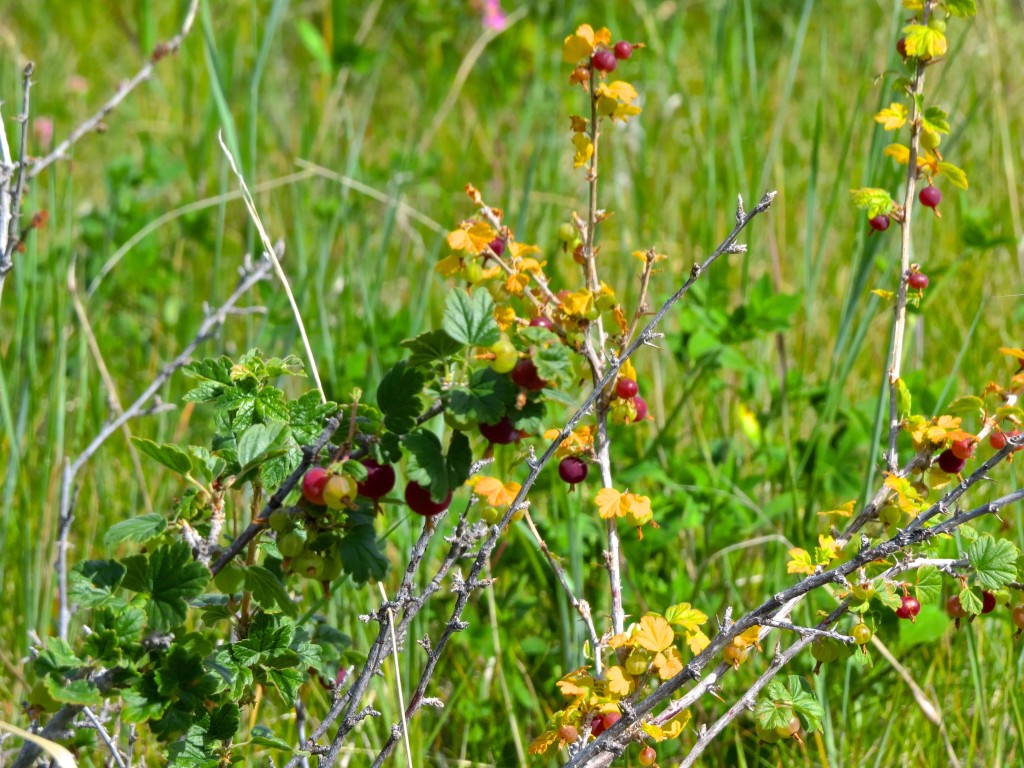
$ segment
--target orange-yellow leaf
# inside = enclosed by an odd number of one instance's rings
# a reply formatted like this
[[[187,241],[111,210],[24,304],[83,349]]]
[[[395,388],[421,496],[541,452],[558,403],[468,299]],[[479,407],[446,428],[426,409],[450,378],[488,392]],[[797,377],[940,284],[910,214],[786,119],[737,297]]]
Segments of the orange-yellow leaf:
[[[507,507],[514,499],[521,487],[519,483],[511,482],[503,483],[498,479],[490,477],[481,477],[475,481],[475,493],[486,501],[489,506],[500,508]]]
[[[624,510],[624,515],[628,524],[633,527],[639,527],[649,522],[652,518],[653,514],[649,497],[628,493],[623,493],[621,499],[621,505]]]
[[[533,740],[528,747],[528,754],[543,754],[561,739],[560,738],[557,731],[545,731]]]
[[[656,742],[661,742],[667,740],[676,738],[681,734],[688,724],[691,718],[691,714],[689,710],[684,709],[670,720],[665,726],[659,726],[653,723],[645,723],[641,726],[642,730]]]
[[[505,284],[505,288],[510,294],[518,296],[522,294],[530,280],[529,275],[524,272],[520,272],[508,276]]]
[[[622,667],[618,666],[612,666],[607,669],[607,680],[609,692],[618,697],[624,697],[629,695],[633,686],[633,682]]]
[[[709,638],[700,630],[698,629],[687,634],[686,642],[692,654],[696,655],[702,652],[710,643]]]
[[[593,51],[595,39],[593,28],[587,23],[577,28],[576,32],[564,38],[562,56],[564,63],[575,64],[585,57],[589,57]]]
[[[582,667],[569,673],[556,683],[562,694],[567,697],[582,696],[586,696],[593,692],[594,688],[594,679],[588,672],[588,667]]]
[[[848,518],[851,517],[853,509],[856,503],[856,500],[851,500],[832,510],[818,512],[819,515],[826,516],[836,516]]]
[[[505,305],[495,307],[493,315],[501,330],[506,331],[515,324],[515,311],[511,306]]]
[[[907,165],[909,162],[910,152],[909,148],[904,145],[898,143],[894,143],[887,146],[884,151],[884,154],[894,159],[899,165]]]
[[[657,653],[672,647],[674,640],[674,633],[668,622],[662,617],[649,614],[641,618],[635,637],[636,643],[647,650]]]
[[[574,159],[574,168],[578,168],[583,166],[588,163],[593,155],[594,147],[589,137],[584,133],[577,133],[573,135],[572,142],[575,148]]]
[[[652,660],[652,666],[657,670],[659,678],[663,680],[668,680],[677,674],[682,671],[683,666],[682,661],[675,648],[669,648],[663,653],[656,653]]]
[[[616,649],[620,647],[633,645],[629,635],[622,633],[618,634],[614,635],[608,640],[607,645],[609,648]]]
[[[445,277],[449,277],[459,271],[462,267],[460,258],[454,254],[450,254],[442,259],[434,266],[434,271]]]
[[[749,628],[732,640],[733,644],[739,647],[744,648],[757,645],[761,627],[756,625]]]
[[[621,504],[621,494],[613,488],[604,488],[596,494],[595,500],[598,510],[599,516],[604,519],[610,519],[623,516],[626,513]]]
[[[483,222],[477,222],[465,227],[461,228],[450,233],[447,239],[449,246],[456,251],[465,250],[474,255],[479,254],[496,237],[496,232],[487,224]]]
[[[892,102],[890,106],[879,111],[874,117],[875,121],[882,125],[886,131],[896,130],[900,128],[906,123],[908,112],[907,106],[898,102]]]
[[[594,295],[587,289],[581,289],[581,290],[570,294],[562,300],[562,311],[568,316],[573,317],[582,318],[590,314],[593,309],[594,303]]]
[[[805,550],[801,548],[792,548],[787,552],[792,559],[787,564],[787,573],[812,574],[815,572],[815,566],[809,553]]]
[[[588,127],[588,121],[581,116],[575,115],[570,115],[571,127],[571,131],[575,133],[583,133],[587,131]]]

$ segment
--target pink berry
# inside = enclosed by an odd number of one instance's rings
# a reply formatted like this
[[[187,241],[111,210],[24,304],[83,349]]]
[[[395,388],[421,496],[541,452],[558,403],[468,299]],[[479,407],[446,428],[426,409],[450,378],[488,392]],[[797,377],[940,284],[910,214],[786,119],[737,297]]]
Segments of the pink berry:
[[[631,57],[633,50],[633,45],[626,41],[620,41],[615,44],[613,49],[615,58],[619,60],[627,60]]]
[[[889,216],[885,214],[880,214],[870,219],[869,222],[870,227],[875,231],[883,232],[889,228],[891,222]]]
[[[636,409],[636,416],[633,422],[638,422],[642,421],[647,417],[648,409],[646,402],[641,396],[637,395],[632,398]]]
[[[505,249],[505,245],[504,241],[500,238],[496,238],[489,243],[489,248],[496,256],[501,257],[503,254]]]
[[[426,517],[431,517],[440,513],[447,509],[453,499],[451,490],[442,502],[434,502],[431,496],[430,490],[410,480],[406,487],[404,496],[406,503],[414,513]]]
[[[599,71],[609,73],[615,70],[617,65],[617,61],[614,53],[607,50],[599,50],[594,53],[591,58],[591,62],[594,68]]]
[[[919,194],[919,200],[923,206],[935,209],[942,200],[942,194],[940,190],[933,186],[929,185],[921,190]]]
[[[396,475],[394,467],[388,464],[382,465],[372,459],[365,459],[361,462],[367,470],[367,478],[357,484],[358,493],[362,496],[376,500],[385,496],[395,487]]]
[[[507,417],[503,417],[500,421],[494,424],[479,423],[479,432],[491,443],[501,445],[510,444],[520,439],[520,433],[515,428]]]
[[[330,476],[324,468],[320,467],[312,467],[304,474],[302,482],[302,494],[309,503],[321,506],[325,504],[324,495],[324,491],[329,480]]]
[[[587,463],[578,457],[570,456],[562,459],[558,468],[559,474],[562,480],[570,485],[574,485],[580,483],[587,477],[588,471],[588,467]]]
[[[929,285],[929,279],[924,273],[914,271],[910,273],[907,278],[907,283],[910,288],[922,290]]]
[[[623,377],[618,379],[616,386],[616,396],[622,399],[629,399],[635,397],[638,393],[638,385],[636,381]]]

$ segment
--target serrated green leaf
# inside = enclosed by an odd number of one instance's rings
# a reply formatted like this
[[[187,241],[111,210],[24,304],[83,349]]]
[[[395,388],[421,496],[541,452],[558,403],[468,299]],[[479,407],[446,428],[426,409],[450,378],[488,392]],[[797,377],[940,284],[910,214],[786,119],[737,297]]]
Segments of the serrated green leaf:
[[[906,51],[908,56],[917,57],[926,60],[945,55],[948,45],[945,35],[941,32],[928,26],[917,24],[909,24],[903,28],[902,32]]]
[[[136,447],[148,456],[177,473],[183,475],[189,474],[192,470],[192,458],[186,451],[172,444],[159,444],[145,438],[132,436],[131,441]]]
[[[897,593],[895,585],[890,582],[883,582],[876,587],[875,598],[885,606],[893,610],[895,610],[902,605],[902,598]]]
[[[400,361],[384,375],[377,389],[377,404],[384,416],[384,422],[387,429],[397,434],[404,434],[413,429],[417,418],[423,409],[420,395],[426,380],[422,370],[409,367],[405,361]]]
[[[554,344],[545,348],[539,349],[533,357],[540,378],[549,383],[564,380],[571,372],[571,360],[568,348],[560,344]]]
[[[950,130],[947,113],[939,107],[929,107],[924,112],[922,116],[922,122],[925,128],[936,133],[944,134],[948,134]]]
[[[937,167],[938,173],[945,176],[953,185],[965,190],[968,189],[968,180],[965,172],[958,167],[947,162],[939,162]]]
[[[454,432],[450,440],[446,461],[448,488],[456,489],[468,480],[473,458],[472,450],[467,436],[460,432]]]
[[[203,564],[193,561],[190,547],[185,542],[176,542],[169,546],[160,546],[149,557],[135,556],[124,560],[127,570],[123,585],[130,590],[148,595],[147,613],[151,626],[157,630],[169,630],[186,619],[188,606],[187,600],[202,593],[210,578],[210,572]]]
[[[501,336],[499,327],[493,315],[494,302],[488,291],[476,290],[471,296],[461,290],[453,290],[448,294],[443,320],[443,330],[454,340],[464,345],[481,346],[490,346],[496,343]]]
[[[240,723],[240,711],[238,705],[232,700],[221,704],[210,713],[210,722],[206,732],[207,738],[220,741],[231,739],[238,730]]]
[[[260,611],[255,616],[251,624],[249,635],[243,640],[230,644],[230,656],[240,666],[250,666],[267,663],[271,659],[289,650],[295,631],[295,624],[289,619],[277,614],[270,614]]]
[[[151,719],[156,719],[160,717],[169,705],[171,701],[162,699],[156,690],[149,691],[152,686],[151,680],[145,679],[139,680],[132,688],[122,691],[121,696],[123,707],[121,715],[123,720],[128,723],[141,723]]]
[[[339,411],[338,403],[333,402],[321,403],[320,396],[316,390],[310,390],[298,398],[287,403],[288,421],[294,440],[300,445],[309,445],[315,442],[324,427],[325,421]],[[366,406],[359,406],[361,411]]]
[[[446,394],[446,408],[459,417],[463,417],[484,423],[496,423],[505,415],[507,407],[516,397],[516,387],[508,377],[498,374],[488,367],[476,370],[472,375],[468,387],[452,387]]]
[[[69,578],[69,586],[70,596],[75,603],[83,607],[97,607],[108,603],[115,599],[114,593],[123,582],[127,571],[125,566],[115,560],[92,560],[77,564],[72,568]]]
[[[977,12],[976,0],[944,0],[944,4],[948,12],[953,16],[964,18],[975,16]]]
[[[791,674],[788,678],[788,686],[793,708],[803,718],[806,728],[810,733],[821,728],[821,719],[824,715],[824,710],[814,694],[806,688],[803,680],[797,676]]]
[[[357,525],[348,530],[338,543],[338,554],[342,561],[344,569],[358,585],[365,583],[371,578],[381,580],[387,573],[389,562],[380,549],[372,521],[366,524]]]
[[[253,565],[245,568],[245,589],[251,593],[255,603],[266,611],[271,609],[275,606],[285,614],[294,617],[297,613],[297,607],[290,597],[277,576],[263,566]]]
[[[84,663],[75,653],[67,641],[54,637],[46,639],[45,647],[34,660],[33,667],[37,675],[47,675],[54,672],[63,672],[78,668]]]
[[[422,368],[429,368],[437,364],[443,363],[463,348],[461,343],[453,339],[443,329],[438,329],[419,334],[415,338],[403,340],[400,345],[410,350],[408,364],[413,367]]]
[[[292,744],[274,735],[270,729],[264,726],[256,726],[251,729],[249,737],[251,743],[255,745],[282,750],[290,752],[293,748]]]
[[[917,572],[917,582],[915,586],[915,595],[920,603],[928,603],[937,601],[942,592],[942,582],[940,572],[933,566],[927,566],[920,568]]]
[[[965,612],[970,615],[979,615],[983,607],[983,603],[980,597],[970,588],[965,588],[960,591],[959,596],[961,604]]]
[[[974,396],[965,396],[954,399],[946,408],[946,413],[959,416],[970,415],[983,415],[985,409],[984,402],[980,397]]]
[[[895,204],[887,190],[875,188],[850,189],[852,201],[857,208],[866,210],[869,219],[881,214],[887,214],[895,208]]]
[[[167,522],[163,515],[156,513],[149,513],[119,522],[110,527],[104,534],[103,539],[105,545],[109,547],[124,541],[129,541],[141,543],[161,534],[166,528]]]
[[[757,721],[762,728],[770,730],[790,724],[793,714],[792,701],[788,689],[777,679],[770,682],[761,698],[757,702],[754,713]]]
[[[403,444],[410,456],[406,468],[406,473],[409,478],[424,487],[429,487],[433,501],[441,501],[447,495],[449,488],[448,473],[441,443],[434,433],[424,429],[419,429],[408,434]]]
[[[997,539],[987,534],[977,539],[968,549],[966,553],[970,564],[974,569],[980,586],[990,589],[998,589],[1015,580],[1017,575],[1016,563],[1020,553],[1013,543],[1005,539]]]
[[[279,448],[289,435],[287,424],[278,422],[267,424],[255,424],[247,428],[238,439],[237,448],[237,459],[240,465],[245,468],[255,464],[267,457],[268,453]]]
[[[67,704],[82,706],[102,705],[103,697],[97,686],[91,681],[83,679],[68,681],[58,681],[51,677],[45,677],[45,685],[48,693],[54,700]]]

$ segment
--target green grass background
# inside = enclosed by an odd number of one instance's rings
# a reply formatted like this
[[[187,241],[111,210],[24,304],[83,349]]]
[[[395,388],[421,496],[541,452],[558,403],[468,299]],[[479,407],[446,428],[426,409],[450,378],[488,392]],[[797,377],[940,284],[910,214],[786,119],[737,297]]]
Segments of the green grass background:
[[[893,45],[906,12],[892,0],[735,0],[675,2],[534,2],[481,51],[481,20],[466,2],[206,0],[184,48],[108,119],[106,133],[88,137],[30,187],[24,210],[49,210],[50,224],[19,257],[0,304],[0,572],[2,583],[0,717],[17,723],[32,632],[46,633],[55,621],[54,542],[61,465],[84,447],[109,416],[109,396],[68,291],[72,267],[103,360],[122,403],[128,403],[196,331],[205,301],[217,303],[231,290],[242,255],[258,246],[216,136],[237,151],[271,235],[287,242],[286,263],[328,392],[373,391],[382,372],[402,355],[397,343],[437,323],[447,286],[431,269],[445,251],[443,233],[472,212],[462,186],[472,181],[525,242],[539,243],[560,288],[579,284],[578,268],[556,250],[556,226],[586,204],[583,175],[572,170],[567,115],[584,109],[560,59],[561,38],[585,20],[648,45],[619,73],[640,91],[644,113],[628,126],[605,131],[600,204],[616,213],[600,230],[602,276],[629,300],[637,294],[635,249],[655,246],[671,259],[652,283],[652,297],[664,297],[731,227],[737,193],[750,205],[768,188],[780,191],[773,210],[748,230],[749,253],[720,261],[666,326],[661,349],[644,351],[636,362],[654,423],[614,435],[616,484],[651,495],[661,528],[625,545],[628,611],[635,614],[688,600],[711,616],[747,608],[794,581],[785,571],[787,544],[814,545],[820,511],[877,488],[882,385],[891,314],[869,289],[893,287],[898,267],[897,233],[867,238],[864,218],[847,202],[850,187],[882,186],[896,192],[900,174],[881,152],[891,139],[871,119],[892,95],[875,75],[899,67]],[[1013,373],[997,347],[1021,345],[1021,179],[1024,92],[1019,83],[1024,2],[981,0],[977,20],[951,23],[949,59],[927,75],[928,98],[949,110],[953,130],[941,149],[971,176],[967,193],[943,184],[942,219],[917,218],[914,257],[932,279],[920,310],[910,317],[905,368],[917,411],[932,415],[953,399]],[[828,714],[805,748],[759,746],[749,717],[730,727],[705,758],[706,765],[948,765],[947,741],[964,766],[1020,765],[1024,717],[1021,641],[1013,642],[1006,610],[955,633],[936,606],[926,606],[915,628],[876,613],[880,636],[943,713],[946,735],[925,719],[895,669],[879,657],[868,673],[835,664],[814,680]],[[410,737],[416,765],[514,765],[560,701],[553,681],[582,662],[580,626],[527,532],[516,527],[494,557],[495,588],[473,604],[432,686],[447,706],[417,716]],[[0,25],[0,95],[11,136],[23,60],[36,62],[33,115],[53,119],[58,142],[176,29],[186,2],[40,0],[7,7]],[[150,509],[167,511],[181,487],[144,459],[141,479],[120,434],[111,439],[82,475],[72,557],[103,556],[102,533],[111,523]],[[545,536],[604,621],[608,606],[590,488],[570,497],[545,477],[533,504]],[[302,353],[284,294],[269,284],[251,299],[269,312],[233,320],[206,353]],[[212,429],[209,411],[184,408],[129,424],[134,435],[199,443]],[[361,726],[350,764],[368,764],[398,712],[391,671],[371,700],[385,717]],[[369,640],[355,616],[375,602],[376,590],[349,588],[322,610],[363,648]],[[438,631],[451,599],[442,594],[424,614],[412,636]],[[726,679],[721,695],[727,702],[764,667],[763,657]],[[390,555],[400,564],[417,526],[403,522],[390,538]],[[409,688],[423,656],[413,645],[402,656],[402,681]],[[696,723],[710,722],[726,705],[707,696],[694,711]],[[1008,537],[1024,545],[1019,508],[1004,513]],[[664,767],[694,739],[658,748]],[[992,492],[1014,489],[1015,472],[1003,468]],[[175,403],[187,385],[178,375],[163,395]],[[740,407],[756,416],[757,430],[741,429]],[[802,608],[798,619],[810,622],[824,598]],[[299,177],[306,161],[326,170]],[[809,674],[809,657],[791,671]]]

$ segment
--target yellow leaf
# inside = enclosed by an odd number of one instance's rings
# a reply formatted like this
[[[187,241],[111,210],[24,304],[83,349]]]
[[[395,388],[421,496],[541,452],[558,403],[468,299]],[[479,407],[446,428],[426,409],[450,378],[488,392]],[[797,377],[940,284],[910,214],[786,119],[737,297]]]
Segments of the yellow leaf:
[[[618,666],[613,666],[607,669],[607,675],[608,689],[613,695],[621,697],[628,696],[633,686],[633,682],[622,667]]]
[[[540,248],[536,245],[521,243],[513,241],[508,244],[508,248],[514,258],[522,257],[528,254],[540,252]],[[532,261],[536,264],[535,260],[530,260]]]
[[[461,261],[458,256],[451,254],[438,261],[433,270],[444,277],[449,277],[458,272],[461,268]]]
[[[611,42],[611,34],[609,29],[602,27],[594,35],[593,42],[595,46],[600,45],[608,46]]]
[[[683,666],[682,661],[675,648],[671,648],[663,653],[657,653],[652,660],[652,666],[657,670],[659,678],[663,680],[670,679],[683,670]]]
[[[821,563],[821,558],[817,558],[821,564],[825,564],[829,561],[836,559],[840,557],[839,548],[833,536],[819,535],[819,552],[828,559],[825,563]]]
[[[809,553],[805,550],[801,548],[793,548],[788,551],[789,556],[793,559],[787,564],[787,572],[792,573],[813,574],[815,571],[815,566]]]
[[[508,507],[520,490],[520,484],[511,481],[503,484],[500,480],[490,477],[481,477],[475,483],[474,492],[486,501],[489,506],[500,508]]]
[[[882,125],[886,131],[896,130],[902,127],[906,122],[908,114],[908,110],[906,106],[898,102],[892,102],[889,107],[881,110],[874,117],[875,121]]]
[[[604,488],[595,495],[595,502],[598,508],[599,516],[604,519],[609,519],[623,516],[626,512],[622,509],[621,502],[621,494],[613,488]]]
[[[448,236],[447,240],[450,247],[455,251],[466,250],[475,255],[479,254],[496,237],[496,233],[487,223],[477,222],[451,232]]]
[[[564,63],[575,64],[584,58],[590,56],[594,48],[594,31],[590,25],[584,24],[579,27],[574,34],[568,36],[564,39],[562,56]]]
[[[687,644],[692,654],[697,655],[703,651],[710,643],[709,638],[699,629],[687,634]]]
[[[583,133],[587,131],[588,127],[588,121],[581,116],[575,115],[570,115],[571,127],[571,131],[575,133]]]
[[[878,296],[886,301],[890,301],[894,298],[895,294],[891,291],[886,290],[882,289],[873,289],[871,293]]]
[[[761,627],[756,625],[749,628],[741,634],[737,636],[733,639],[733,644],[739,647],[745,648],[757,645]]]
[[[509,275],[505,284],[505,289],[510,293],[517,296],[522,294],[530,279],[528,274],[521,272],[520,273]]]
[[[899,165],[906,165],[909,163],[910,151],[908,147],[898,143],[887,145],[883,153],[885,155],[893,158]]]
[[[856,500],[851,500],[838,507],[838,508],[826,511],[818,512],[819,515],[826,516],[836,516],[848,518],[851,517],[853,509],[856,503]]]
[[[533,740],[528,747],[528,754],[543,754],[552,746],[557,743],[560,739],[557,731],[545,731]]]
[[[627,359],[622,364],[619,370],[619,375],[622,377],[637,381],[637,375],[631,360]]]
[[[663,617],[649,614],[641,618],[635,638],[636,643],[647,650],[657,653],[665,650],[671,647],[674,641],[674,633],[668,622]]]
[[[707,616],[703,612],[691,607],[690,603],[684,602],[670,606],[665,612],[665,617],[668,622],[673,625],[679,626],[690,632],[699,631],[699,626],[707,622]]]
[[[909,24],[902,29],[907,56],[918,57],[925,60],[944,55],[947,51],[948,43],[943,33],[928,26],[917,24]]]
[[[1002,354],[1016,358],[1017,360],[1024,361],[1024,349],[1001,347],[997,350]]]
[[[644,723],[641,727],[644,732],[657,742],[661,742],[670,739],[674,739],[680,735],[689,723],[691,716],[690,711],[684,709],[670,720],[664,727],[651,723]]]
[[[633,527],[639,527],[649,522],[652,518],[653,514],[649,497],[628,493],[623,493],[621,499],[621,505],[624,510],[624,515],[628,524]]]
[[[630,103],[638,98],[638,94],[634,87],[629,83],[624,81],[615,81],[609,84],[600,84],[597,89],[598,96],[606,96],[621,102]]]
[[[581,289],[581,290],[570,294],[562,300],[562,309],[565,314],[571,317],[577,317],[581,318],[586,316],[592,311],[594,303],[594,295],[587,289]]]
[[[594,688],[594,682],[593,678],[587,671],[588,667],[582,667],[569,673],[556,683],[562,694],[567,697],[580,696],[587,696],[593,692]]]
[[[574,168],[578,168],[583,166],[591,159],[594,149],[593,145],[589,137],[584,133],[576,133],[573,137],[572,142],[576,150],[574,156]]]
[[[626,646],[631,646],[632,642],[628,634],[622,633],[614,635],[608,640],[607,645],[610,648],[615,649]]]
[[[502,306],[496,306],[493,313],[496,322],[503,331],[509,330],[515,323],[515,310],[510,306],[504,305]]]

